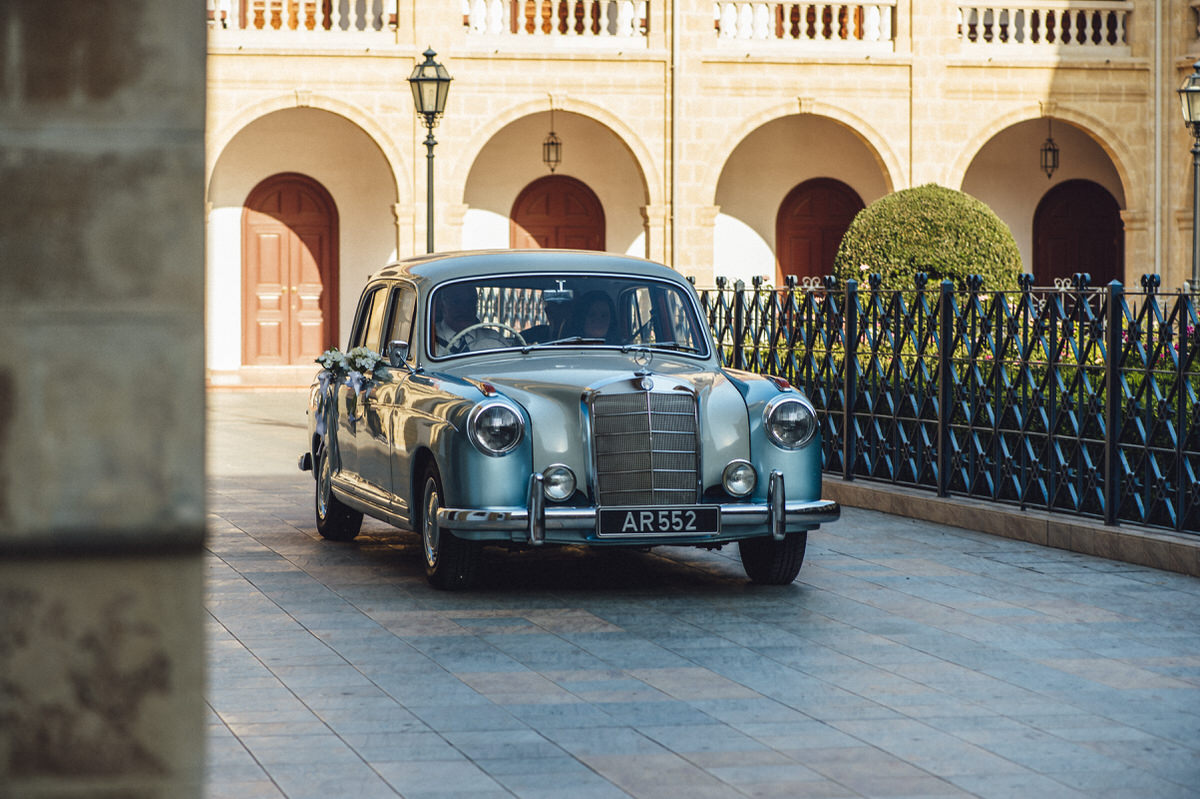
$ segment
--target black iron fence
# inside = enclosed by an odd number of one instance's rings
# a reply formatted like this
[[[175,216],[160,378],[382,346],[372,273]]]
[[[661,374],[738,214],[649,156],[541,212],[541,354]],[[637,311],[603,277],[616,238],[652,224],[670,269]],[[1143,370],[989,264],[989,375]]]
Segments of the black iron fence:
[[[783,377],[804,390],[820,410],[826,473],[936,491],[939,496],[973,497],[1032,508],[1200,534],[1200,331],[1196,294],[1161,293],[1157,276],[1145,276],[1140,292],[1115,284],[1090,288],[1086,275],[1077,275],[1070,286],[1036,289],[1027,275],[1016,292],[983,293],[977,277],[956,288],[951,282],[933,283],[920,276],[911,291],[882,290],[873,274],[865,286],[826,279],[780,289],[725,284],[699,292],[726,365]]]

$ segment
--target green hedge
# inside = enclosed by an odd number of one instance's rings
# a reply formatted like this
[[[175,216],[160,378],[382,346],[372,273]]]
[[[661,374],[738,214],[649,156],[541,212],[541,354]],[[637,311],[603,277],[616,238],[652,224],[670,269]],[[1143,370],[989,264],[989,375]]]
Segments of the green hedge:
[[[1020,254],[1010,229],[989,207],[969,195],[933,183],[887,195],[865,208],[854,218],[841,243],[835,259],[834,271],[839,280],[855,279],[864,285],[870,273],[881,273],[882,287],[900,290],[912,288],[915,274],[923,272],[929,276],[931,285],[948,278],[961,287],[969,274],[982,275],[984,291],[1017,289],[1017,276],[1023,271]]]

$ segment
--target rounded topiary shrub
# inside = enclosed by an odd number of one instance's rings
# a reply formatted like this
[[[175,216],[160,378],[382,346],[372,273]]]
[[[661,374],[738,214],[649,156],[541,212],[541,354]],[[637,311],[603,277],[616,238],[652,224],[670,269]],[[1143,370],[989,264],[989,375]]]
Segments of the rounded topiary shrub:
[[[982,275],[984,290],[1015,289],[1022,266],[1019,251],[1009,227],[986,205],[970,195],[933,184],[927,184],[886,195],[859,212],[847,230],[835,258],[834,271],[839,280],[854,279],[864,285],[872,272],[882,274],[882,288],[904,290],[913,288],[915,275],[920,272],[928,274],[931,288],[938,280],[949,279],[961,287],[969,274]]]

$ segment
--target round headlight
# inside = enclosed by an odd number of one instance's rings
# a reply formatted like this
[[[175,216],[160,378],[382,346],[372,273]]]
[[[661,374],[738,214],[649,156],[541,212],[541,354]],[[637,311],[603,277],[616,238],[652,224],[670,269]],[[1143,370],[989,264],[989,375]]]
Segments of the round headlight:
[[[478,449],[488,455],[499,456],[511,451],[519,444],[523,437],[524,423],[519,413],[510,406],[502,403],[484,403],[476,406],[472,411],[468,420],[468,435]]]
[[[738,459],[730,462],[724,469],[722,481],[726,492],[735,497],[744,497],[753,492],[757,481],[757,475],[753,466],[747,461]]]
[[[817,429],[817,422],[814,409],[804,398],[793,395],[777,398],[768,404],[764,414],[764,426],[769,437],[776,445],[786,449],[794,449],[803,446],[812,439]]]
[[[553,464],[543,471],[543,491],[546,497],[553,501],[562,501],[569,498],[574,494],[576,487],[576,478],[571,469],[561,464]]]

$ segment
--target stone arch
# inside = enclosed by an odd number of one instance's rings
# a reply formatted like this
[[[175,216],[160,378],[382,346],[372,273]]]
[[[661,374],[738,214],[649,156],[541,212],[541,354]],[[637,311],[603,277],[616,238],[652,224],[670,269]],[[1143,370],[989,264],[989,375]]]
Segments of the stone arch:
[[[664,202],[661,176],[649,149],[637,134],[617,116],[601,106],[569,97],[556,98],[554,110],[583,116],[609,129],[618,140],[628,149],[642,179],[642,189],[647,205],[658,205]],[[470,158],[457,159],[447,181],[448,185],[466,188],[470,171],[475,164],[475,157],[491,139],[512,123],[524,117],[547,112],[550,107],[547,100],[539,99],[514,105],[490,118],[488,122],[474,132],[463,147],[464,152],[472,154]]]
[[[1049,116],[1072,124],[1090,137],[1109,159],[1119,178],[1128,204],[1132,183],[1128,164],[1132,162],[1128,148],[1117,133],[1095,117],[1070,107],[1055,104],[1052,113],[1044,114],[1041,105],[1026,105],[995,118],[980,128],[976,134],[967,141],[953,162],[948,165],[943,177],[947,187],[961,187],[969,168],[981,149],[999,133],[1022,122],[1033,121]]]
[[[791,103],[774,105],[748,116],[733,128],[716,151],[725,154],[732,153],[737,146],[757,129],[774,120],[797,115],[811,115],[825,117],[841,124],[867,148],[874,158],[887,189],[885,193],[895,191],[897,185],[904,185],[906,180],[903,164],[887,143],[886,138],[865,120],[836,106],[820,102],[804,100],[798,105]],[[703,176],[703,183],[715,203],[718,185],[726,163],[724,159],[716,160],[709,164]]]
[[[221,155],[237,135],[254,121],[273,112],[298,108],[311,108],[328,112],[341,117],[362,130],[376,144],[392,171],[392,188],[395,201],[399,203],[404,195],[400,187],[412,185],[412,178],[396,144],[385,128],[378,124],[371,115],[356,106],[326,95],[297,93],[290,95],[281,95],[246,106],[227,121],[225,125],[212,136],[206,149],[205,196],[207,200],[217,164]]]

